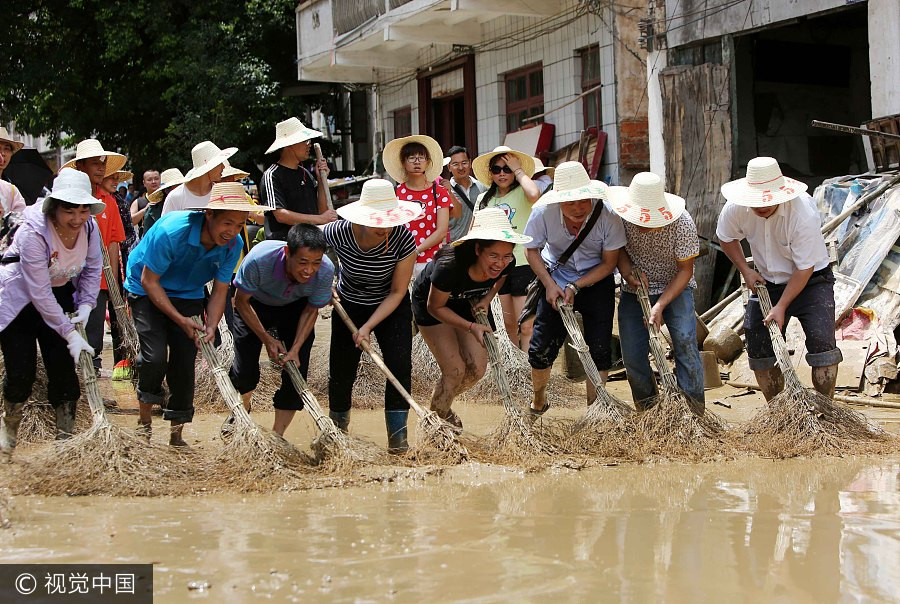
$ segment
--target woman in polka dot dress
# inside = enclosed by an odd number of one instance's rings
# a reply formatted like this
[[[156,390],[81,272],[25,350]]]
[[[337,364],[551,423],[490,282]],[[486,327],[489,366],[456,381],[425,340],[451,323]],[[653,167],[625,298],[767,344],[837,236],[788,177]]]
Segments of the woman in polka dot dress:
[[[399,183],[396,190],[398,198],[403,201],[414,201],[422,206],[424,213],[422,217],[411,222],[406,225],[415,238],[417,255],[414,273],[414,279],[434,257],[441,246],[447,242],[451,204],[451,197],[447,190],[436,182],[439,177],[442,167],[440,160],[443,154],[439,144],[430,137],[421,134],[392,140],[386,146],[383,154],[385,167],[390,176]]]

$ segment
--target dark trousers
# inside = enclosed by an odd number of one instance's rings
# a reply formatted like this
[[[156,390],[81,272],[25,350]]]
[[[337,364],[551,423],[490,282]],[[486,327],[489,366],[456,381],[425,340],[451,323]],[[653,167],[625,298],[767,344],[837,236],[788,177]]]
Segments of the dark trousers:
[[[584,337],[593,360],[600,372],[611,368],[611,348],[612,328],[615,303],[614,278],[610,276],[593,285],[581,289],[574,299],[573,309],[582,314],[584,329]],[[533,333],[528,353],[529,363],[535,369],[546,369],[552,366],[566,338],[567,333],[560,314],[542,297],[538,304]]]
[[[147,296],[128,296],[140,342],[140,352],[137,362],[138,377],[137,397],[140,402],[164,406],[164,419],[180,424],[192,421],[194,410],[193,403],[195,383],[195,362],[197,351],[196,343],[177,325],[157,308]],[[185,316],[202,315],[204,300],[169,298],[178,312]],[[168,383],[169,401],[164,405],[163,379]]]
[[[5,373],[3,381],[3,393],[7,403],[18,404],[26,402],[31,395],[36,376],[37,348],[39,344],[48,380],[48,402],[55,407],[67,403],[74,403],[80,396],[80,385],[73,360],[68,351],[66,340],[48,326],[32,303],[28,304],[0,334],[0,341],[5,363]],[[56,299],[65,312],[70,313],[75,311],[73,296],[76,288],[70,283],[52,289]]]
[[[235,308],[232,330],[234,338],[235,357],[229,374],[233,385],[242,395],[252,391],[256,388],[260,379],[260,356],[263,344],[242,318],[239,311]],[[287,349],[293,346],[301,313],[307,305],[307,299],[303,298],[290,304],[278,307],[266,305],[254,299],[249,302],[267,331],[274,329],[278,339],[282,341]],[[281,386],[272,398],[275,409],[290,410],[303,410],[303,400],[284,369],[281,373]],[[300,364],[299,369],[304,378],[307,376],[310,354],[315,337],[314,329],[300,348],[299,356]]]
[[[355,347],[351,334],[337,313],[333,311],[329,371],[329,405],[331,411],[345,412],[350,410],[352,390],[357,374],[361,350]],[[411,389],[412,314],[409,299],[405,297],[394,311],[374,329],[385,364],[407,391]],[[345,301],[341,303],[356,327],[363,325],[371,316],[379,305],[361,305]],[[387,410],[408,410],[408,404],[402,395],[385,379],[385,406]]]
[[[100,369],[102,365],[101,355],[104,344],[104,328],[108,312],[110,323],[110,328],[113,345],[113,353],[114,363],[117,363],[123,359],[121,334],[114,306],[107,290],[101,289],[98,293],[97,304],[90,315],[85,328],[88,344],[95,350],[94,363],[95,369]]]

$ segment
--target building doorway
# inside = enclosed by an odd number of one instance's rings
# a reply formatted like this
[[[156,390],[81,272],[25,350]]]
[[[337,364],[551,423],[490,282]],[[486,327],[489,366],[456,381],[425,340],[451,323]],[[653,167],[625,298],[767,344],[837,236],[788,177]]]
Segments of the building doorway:
[[[477,152],[477,127],[474,55],[467,55],[419,75],[418,83],[419,131],[435,138],[445,151],[454,145],[465,145],[473,157]]]

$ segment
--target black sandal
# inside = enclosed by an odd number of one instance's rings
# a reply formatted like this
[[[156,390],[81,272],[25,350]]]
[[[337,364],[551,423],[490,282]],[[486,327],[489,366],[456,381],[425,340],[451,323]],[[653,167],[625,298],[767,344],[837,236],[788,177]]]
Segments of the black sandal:
[[[545,414],[551,406],[551,404],[548,400],[540,410],[537,410],[530,406],[529,407],[529,414],[534,417],[539,417]]]

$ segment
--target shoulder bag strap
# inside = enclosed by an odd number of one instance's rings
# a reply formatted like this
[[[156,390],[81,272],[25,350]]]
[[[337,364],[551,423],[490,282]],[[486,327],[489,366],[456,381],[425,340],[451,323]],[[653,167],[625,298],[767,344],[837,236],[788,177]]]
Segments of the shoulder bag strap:
[[[554,267],[554,269],[565,264],[571,257],[595,225],[603,209],[603,204],[602,200],[597,200],[597,204],[591,214],[584,226],[575,239],[559,258]]]
[[[474,211],[474,204],[468,197],[460,185],[458,183],[452,186],[457,195],[466,205],[471,211]]]

